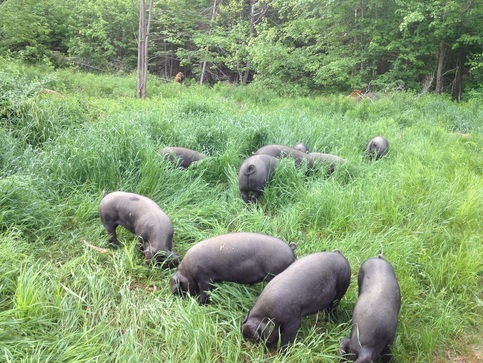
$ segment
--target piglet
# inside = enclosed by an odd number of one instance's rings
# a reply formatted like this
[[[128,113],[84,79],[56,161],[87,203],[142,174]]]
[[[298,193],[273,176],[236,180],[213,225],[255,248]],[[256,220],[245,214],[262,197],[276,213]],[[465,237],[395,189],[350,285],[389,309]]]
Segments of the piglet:
[[[110,237],[110,241],[114,246],[119,246],[119,242],[116,234],[116,229],[119,224],[139,237],[143,244],[143,253],[146,261],[156,262],[157,261],[162,262],[162,268],[175,267],[179,264],[178,254],[172,252],[173,226],[170,219],[160,207],[152,200],[148,198],[137,194],[119,191],[104,194],[99,207],[99,213],[102,223]]]

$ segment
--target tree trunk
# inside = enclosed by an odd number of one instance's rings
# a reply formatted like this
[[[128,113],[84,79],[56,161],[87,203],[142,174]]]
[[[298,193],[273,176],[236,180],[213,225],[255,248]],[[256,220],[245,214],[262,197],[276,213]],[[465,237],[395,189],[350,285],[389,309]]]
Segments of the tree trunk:
[[[437,71],[436,76],[436,81],[435,92],[439,94],[443,93],[443,71],[444,67],[446,50],[445,47],[445,43],[442,41],[439,46],[438,63]]]
[[[146,82],[145,78],[146,76],[144,72],[145,66],[144,64],[146,59],[144,52],[145,50],[144,44],[145,40],[145,0],[140,0],[139,20],[138,43],[138,49],[137,72],[137,98],[145,98],[146,94]]]
[[[149,12],[147,24],[146,23],[146,7],[145,0],[140,0],[139,23],[138,53],[137,70],[137,97],[143,99],[146,97],[147,76],[148,54],[148,40],[151,20],[152,16],[153,0],[150,0],[149,7]]]
[[[451,94],[453,98],[457,100],[457,102],[461,102],[464,85],[463,84],[463,76],[462,76],[464,68],[464,58],[460,52],[457,59],[455,75],[453,83],[452,88]]]
[[[250,28],[249,37],[250,39],[254,37],[255,31],[255,5],[257,1],[258,0],[250,0]],[[243,85],[247,84],[250,71],[250,60],[248,60],[246,64],[246,68],[243,76],[242,83]]]
[[[200,78],[199,84],[203,84],[205,76],[207,64],[206,58],[208,54],[209,48],[210,47],[206,46],[205,53],[206,54],[205,59],[202,63],[202,68]],[[212,24],[216,16],[216,14],[217,0],[214,0],[213,8],[212,13],[212,17],[211,17],[209,33],[211,34],[211,32]]]

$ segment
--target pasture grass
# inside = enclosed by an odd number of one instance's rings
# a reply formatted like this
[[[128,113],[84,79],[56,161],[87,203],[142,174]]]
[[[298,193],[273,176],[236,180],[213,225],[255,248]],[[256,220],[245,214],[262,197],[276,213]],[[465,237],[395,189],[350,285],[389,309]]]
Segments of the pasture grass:
[[[404,93],[387,94],[376,101],[354,102],[344,95],[282,98],[272,91],[257,88],[220,85],[210,88],[194,85],[163,84],[150,78],[147,100],[135,100],[135,76],[105,76],[32,68],[0,60],[0,79],[7,87],[0,89],[0,362],[336,362],[340,339],[349,335],[351,314],[357,295],[357,271],[364,260],[382,251],[395,268],[403,298],[394,352],[396,362],[420,362],[443,361],[462,347],[461,339],[478,342],[482,332],[483,222],[483,110],[470,101],[458,105],[441,96]],[[182,255],[197,241],[231,231],[251,231],[274,235],[298,245],[297,256],[338,248],[350,260],[353,280],[334,318],[321,313],[304,319],[294,345],[284,355],[244,341],[240,332],[241,322],[265,284],[242,286],[231,283],[216,284],[209,306],[199,306],[195,297],[183,299],[170,294],[169,280],[174,272],[144,264],[135,236],[119,228],[122,249],[111,249],[97,213],[102,191],[124,190],[143,194],[155,200],[172,219],[175,231],[173,249]],[[284,158],[257,205],[247,205],[240,199],[237,174],[243,159],[267,143],[294,145],[303,141],[314,151],[332,153],[349,160],[329,176],[322,170],[309,171]],[[183,146],[205,152],[209,157],[185,171],[165,163],[157,152],[164,146]],[[380,134],[389,138],[390,152],[380,160],[369,162],[363,152],[369,139]],[[43,95],[40,88],[54,89],[62,95]],[[105,254],[89,248],[86,243],[107,249]]]

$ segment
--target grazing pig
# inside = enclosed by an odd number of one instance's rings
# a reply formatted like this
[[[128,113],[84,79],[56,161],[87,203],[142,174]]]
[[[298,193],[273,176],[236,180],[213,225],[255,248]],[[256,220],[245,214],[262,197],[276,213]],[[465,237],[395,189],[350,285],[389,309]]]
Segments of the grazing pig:
[[[367,154],[370,159],[378,159],[385,155],[388,151],[388,141],[385,137],[381,136],[377,136],[373,138],[372,138],[368,144],[366,150]]]
[[[182,294],[199,295],[199,304],[206,304],[208,300],[207,292],[211,289],[212,283],[226,281],[247,284],[252,284],[262,281],[269,281],[276,275],[286,269],[295,259],[295,244],[288,244],[277,238],[262,234],[246,232],[238,232],[221,235],[201,241],[189,249],[171,280],[171,289],[173,294]]]
[[[289,157],[294,159],[296,164],[299,165],[306,159],[309,168],[313,166],[313,162],[311,158],[309,158],[305,152],[283,145],[268,145],[261,148],[254,153],[257,155],[269,155],[277,158],[284,157]]]
[[[341,339],[340,354],[352,356],[357,363],[364,363],[375,362],[379,355],[383,356],[384,361],[390,361],[390,345],[394,342],[398,321],[398,315],[401,303],[400,288],[393,267],[381,255],[367,260],[361,266],[358,277],[359,296],[354,308],[352,319],[352,331],[351,338]]]
[[[293,342],[300,326],[302,317],[316,313],[322,310],[332,311],[334,303],[342,298],[347,290],[350,282],[350,265],[344,256],[338,252],[322,252],[311,254],[297,260],[284,271],[275,277],[268,283],[243,321],[242,326],[242,334],[245,339],[255,342],[262,340],[269,346],[276,345],[280,336],[282,348]]]
[[[138,236],[143,243],[143,253],[146,261],[154,262],[157,260],[163,262],[162,267],[164,268],[177,266],[179,262],[178,255],[171,251],[173,234],[173,227],[169,218],[155,202],[148,198],[137,194],[118,191],[113,193],[104,194],[99,207],[99,213],[102,223],[110,237],[110,242],[116,246],[120,245],[116,233],[116,229],[119,224]]]
[[[305,144],[300,143],[294,146],[295,151],[296,150],[301,151],[305,153],[309,153],[309,147]]]
[[[311,159],[312,157],[312,160],[313,164],[320,163],[324,164],[322,165],[327,165],[329,169],[330,174],[331,173],[335,170],[335,166],[338,164],[342,164],[346,162],[347,160],[338,156],[330,154],[314,152],[312,152],[308,154]]]
[[[276,167],[278,161],[275,157],[267,155],[252,155],[246,159],[241,166],[239,172],[239,187],[242,198],[245,202],[256,202],[259,196],[263,194],[264,187],[271,177]]]
[[[183,168],[187,168],[194,162],[204,159],[206,156],[202,153],[196,151],[181,147],[164,147],[159,153],[167,160]]]

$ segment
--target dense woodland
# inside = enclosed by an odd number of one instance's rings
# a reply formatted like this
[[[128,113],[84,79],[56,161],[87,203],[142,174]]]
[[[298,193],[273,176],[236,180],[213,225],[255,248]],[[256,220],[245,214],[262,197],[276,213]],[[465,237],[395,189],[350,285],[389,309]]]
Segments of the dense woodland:
[[[137,67],[140,14],[140,4],[146,5],[148,15],[148,71],[161,80],[170,80],[181,70],[190,82],[213,83],[222,81],[240,84],[259,82],[282,93],[311,94],[325,92],[347,92],[360,88],[363,92],[402,89],[411,89],[421,92],[447,93],[457,100],[483,94],[483,0],[435,0],[430,2],[414,0],[389,0],[385,1],[363,0],[158,0],[0,0],[0,54],[35,63],[42,62],[58,67],[68,67],[97,72],[133,72]]]

